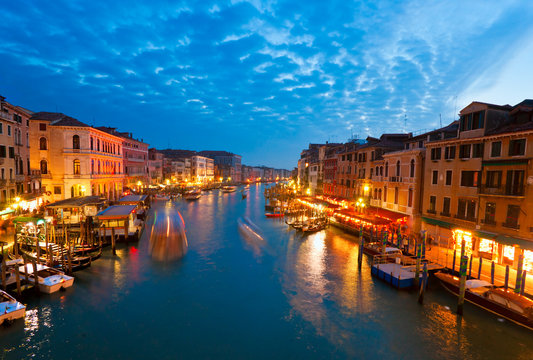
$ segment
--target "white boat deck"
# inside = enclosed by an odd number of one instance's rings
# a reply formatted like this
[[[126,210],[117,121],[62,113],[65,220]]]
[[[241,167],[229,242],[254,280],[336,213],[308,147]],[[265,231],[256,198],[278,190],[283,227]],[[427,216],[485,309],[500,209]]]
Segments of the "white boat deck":
[[[392,274],[393,278],[409,279],[413,279],[415,276],[415,270],[410,267],[406,267],[400,264],[392,263],[382,263],[384,264],[379,264],[373,265],[377,268],[387,274]]]

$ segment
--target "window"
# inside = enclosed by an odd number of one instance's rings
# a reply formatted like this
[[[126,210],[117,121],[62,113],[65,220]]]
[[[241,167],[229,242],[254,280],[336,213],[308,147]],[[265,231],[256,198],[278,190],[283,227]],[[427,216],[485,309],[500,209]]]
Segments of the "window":
[[[46,125],[47,127],[46,123],[40,123],[39,126],[39,130],[42,131],[46,131]]]
[[[92,136],[90,139],[90,149],[93,150],[94,150],[94,140]]]
[[[0,123],[0,134],[3,134],[3,123]]]
[[[501,150],[502,142],[500,141],[496,141],[498,142],[492,142],[491,145],[491,157],[500,157],[501,155]]]
[[[486,187],[489,188],[498,188],[501,186],[502,172],[503,171],[487,171],[486,176]]]
[[[415,161],[413,158],[410,162],[410,176],[411,178],[415,177]]]
[[[483,156],[483,143],[477,143],[472,145],[472,157],[475,158],[482,158]]]
[[[10,136],[11,136],[11,127],[9,124],[7,127],[7,135]]]
[[[40,165],[41,174],[48,174],[47,169],[47,164],[46,160],[41,160]]]
[[[73,161],[73,170],[75,175],[80,175],[80,161],[77,159]]]
[[[466,144],[464,145],[460,145],[459,157],[462,159],[465,159],[470,158],[471,149],[471,145],[470,144]]]
[[[516,140],[511,140],[509,144],[509,156],[517,156],[524,155],[525,151],[526,139],[520,139]]]
[[[462,115],[460,118],[460,129],[461,131],[465,131],[479,129],[484,128],[484,122],[485,114],[484,110],[479,112]]]
[[[507,170],[506,187],[506,195],[516,195],[520,196],[524,194],[524,170]]]
[[[39,141],[39,146],[40,150],[47,150],[47,139],[45,137],[41,137]]]
[[[496,203],[491,202],[487,202],[485,208],[485,214],[484,223],[486,224],[490,224],[494,225],[496,223],[495,220],[495,213]]]
[[[432,173],[432,184],[436,185],[438,182],[438,172],[437,170],[433,170]]]
[[[395,187],[394,203],[394,204],[398,204],[399,198],[399,191],[398,187]]]
[[[412,207],[413,205],[413,189],[411,188],[409,188],[408,193],[408,207]]]
[[[59,186],[54,186],[54,194],[59,195],[61,194],[61,187]]]
[[[5,179],[5,170],[3,167],[1,170],[1,179]]]
[[[474,200],[459,199],[458,201],[458,205],[457,218],[471,221],[475,221],[475,217],[476,201]]]
[[[452,183],[452,170],[446,170],[446,176],[445,185],[446,185],[450,186]]]
[[[436,212],[436,196],[430,196],[429,202],[429,206],[428,213],[431,213],[435,214]]]
[[[520,212],[520,207],[517,205],[508,205],[508,207],[506,221],[503,225],[506,227],[515,228],[515,229],[519,228],[518,221],[519,216]]]
[[[80,139],[78,135],[74,135],[72,139],[72,143],[73,149],[80,149]]]
[[[388,162],[386,162],[385,165],[385,177],[388,177]]]
[[[101,140],[97,139],[97,151],[100,151],[100,141]]]
[[[432,148],[431,151],[431,160],[440,160],[441,158],[441,149],[440,147],[438,148]]]
[[[449,216],[450,214],[450,198],[448,197],[444,197],[443,200],[443,209],[441,215],[445,216]]]
[[[346,156],[347,160],[348,161],[352,161],[352,154],[349,154]]]
[[[479,172],[477,171],[462,171],[461,174],[461,186],[470,187],[477,187],[479,183],[478,184],[479,176]]]
[[[418,148],[423,148],[424,147],[424,143],[423,140],[420,140],[418,143]]]
[[[401,176],[401,165],[399,159],[396,164],[396,176],[399,176],[397,177]]]
[[[10,147],[8,148],[9,150],[9,158],[10,158],[14,159],[15,155],[14,151],[14,147]]]
[[[386,202],[387,202],[387,186],[384,186],[383,191],[383,201]]]
[[[341,161],[345,161],[345,155],[342,155],[341,160]]]
[[[455,158],[455,154],[456,148],[455,146],[449,146],[445,147],[444,159],[453,159]]]
[[[2,145],[0,145],[0,157],[2,158],[6,158],[6,146]]]

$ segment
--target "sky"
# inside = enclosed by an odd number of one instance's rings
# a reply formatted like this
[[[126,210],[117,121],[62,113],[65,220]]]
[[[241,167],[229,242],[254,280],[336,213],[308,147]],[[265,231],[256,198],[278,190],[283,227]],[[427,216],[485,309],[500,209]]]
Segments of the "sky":
[[[36,111],[59,111],[91,125],[106,125],[130,132],[153,147],[199,150],[226,150],[242,155],[244,164],[293,169],[300,153],[309,143],[344,142],[353,137],[378,136],[385,132],[405,132],[430,130],[453,121],[459,111],[473,101],[513,105],[533,95],[533,1],[421,1],[277,0],[179,1],[31,1],[2,1],[0,56],[0,92],[8,102]]]

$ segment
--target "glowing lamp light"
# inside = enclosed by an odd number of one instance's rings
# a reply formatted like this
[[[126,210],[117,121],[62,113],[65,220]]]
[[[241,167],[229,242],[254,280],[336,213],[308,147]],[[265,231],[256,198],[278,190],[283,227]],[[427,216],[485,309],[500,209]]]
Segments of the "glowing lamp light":
[[[369,186],[367,185],[365,185],[363,189],[366,193],[367,192],[369,191]]]
[[[16,202],[20,202],[21,198],[20,197],[16,197],[15,200]]]

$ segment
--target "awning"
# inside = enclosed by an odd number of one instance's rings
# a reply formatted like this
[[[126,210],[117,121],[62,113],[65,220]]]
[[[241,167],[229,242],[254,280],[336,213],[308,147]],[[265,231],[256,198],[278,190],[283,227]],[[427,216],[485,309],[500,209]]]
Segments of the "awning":
[[[517,165],[527,165],[529,160],[525,159],[518,159],[518,160],[490,161],[484,161],[482,162],[482,166],[498,166]]]
[[[398,220],[408,216],[408,215],[394,211],[377,207],[371,206],[369,207],[370,211],[373,211],[376,216],[390,220],[394,222]]]
[[[48,208],[76,208],[85,206],[90,205],[95,205],[104,203],[107,200],[98,196],[84,196],[82,197],[75,197],[62,200],[53,203],[45,206]]]
[[[118,203],[121,204],[134,204],[142,202],[146,200],[148,196],[146,195],[127,195],[129,196],[125,196],[119,199]]]
[[[533,241],[515,237],[503,235],[498,235],[494,238],[498,243],[511,246],[518,246],[522,249],[533,251]]]
[[[480,230],[471,230],[474,235],[480,238],[488,239],[493,240],[497,238],[498,234],[490,232],[488,232]]]
[[[46,220],[42,218],[34,217],[26,217],[20,216],[13,219],[13,223],[32,223],[37,224],[46,223]]]
[[[423,216],[421,217],[422,221],[423,221],[428,224],[437,226],[451,230],[454,226],[453,224],[443,221],[436,219],[431,218]]]
[[[95,216],[100,220],[116,220],[127,219],[131,213],[135,211],[137,205],[113,205],[102,211]]]
[[[345,210],[338,211],[337,214],[339,215],[343,215],[354,218],[355,219],[376,225],[386,225],[390,224],[390,220],[383,218],[370,215],[360,214],[350,210],[344,209]]]

